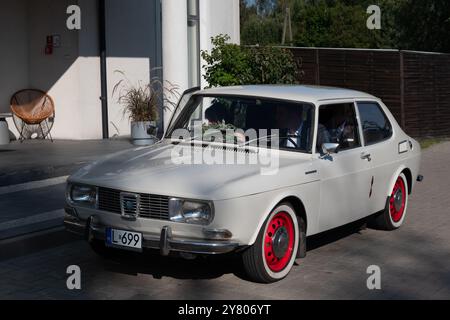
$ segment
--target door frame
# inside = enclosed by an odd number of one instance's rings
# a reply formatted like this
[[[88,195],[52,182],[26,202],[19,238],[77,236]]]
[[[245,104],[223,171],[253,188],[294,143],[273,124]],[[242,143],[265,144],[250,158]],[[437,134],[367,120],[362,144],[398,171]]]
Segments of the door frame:
[[[315,148],[315,158],[319,161],[329,161],[321,158],[320,153],[316,151],[317,136],[318,132],[317,131],[319,122],[320,110],[321,107],[329,105],[344,104],[352,104],[353,106],[354,113],[357,123],[358,132],[359,136],[360,146],[355,148],[344,150],[339,152],[335,155],[338,159],[350,153],[354,154],[357,159],[356,161],[367,161],[360,158],[360,155],[364,152],[366,148],[363,137],[362,126],[359,112],[355,98],[351,98],[347,99],[339,99],[322,101],[318,101],[317,108],[315,126],[314,146]],[[340,220],[330,216],[329,220],[322,214],[330,214],[323,209],[322,201],[326,200],[322,198],[322,190],[321,192],[319,211],[319,228],[323,231],[342,225],[358,220],[358,218],[363,218],[365,212],[359,213],[360,217],[356,214],[352,214],[344,217],[344,212],[335,212],[340,218],[342,215],[342,223],[332,223],[335,221]],[[367,167],[366,173],[370,173],[370,163],[364,162]],[[321,171],[321,184],[325,182]],[[323,170],[323,165],[319,167]],[[323,184],[320,189],[323,190]],[[354,172],[349,174],[355,174]],[[367,213],[368,216],[371,213]]]

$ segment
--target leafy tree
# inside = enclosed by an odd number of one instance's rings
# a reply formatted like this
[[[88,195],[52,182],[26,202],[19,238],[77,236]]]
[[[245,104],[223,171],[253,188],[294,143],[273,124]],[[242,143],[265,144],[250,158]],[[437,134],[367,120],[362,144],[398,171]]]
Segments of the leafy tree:
[[[343,48],[347,47],[368,48],[377,48],[390,47],[391,43],[389,33],[385,32],[388,28],[377,30],[369,30],[366,25],[368,16],[366,12],[367,7],[364,7],[359,4],[352,4],[353,1],[336,1],[331,3],[324,0],[312,3],[301,1],[296,1],[294,7],[294,13],[293,20],[297,27],[295,34],[295,45],[300,46],[334,47]]]
[[[257,10],[258,14],[262,16],[266,16],[271,15],[277,6],[278,2],[277,0],[255,0]]]
[[[280,44],[285,13],[284,9],[286,4],[290,3],[292,25],[294,36],[294,45],[299,46],[366,48],[394,48],[414,50],[450,52],[450,0],[299,0],[257,0],[251,1],[241,0],[241,7],[244,13],[241,17],[241,43],[249,45]],[[382,30],[370,30],[365,26],[368,16],[367,11],[368,5],[377,4],[381,9]]]
[[[413,0],[401,1],[401,5],[396,16],[396,23],[399,27],[398,44],[399,48],[426,51],[435,51],[450,52],[450,1],[446,0]]]
[[[268,45],[279,44],[281,39],[282,31],[282,24],[278,20],[270,18],[263,18],[257,15],[249,16],[241,32],[241,41],[243,44],[264,45]]]
[[[257,15],[257,10],[255,5],[249,5],[248,1],[246,0],[240,0],[240,20],[241,30],[244,26],[244,29],[249,18]]]

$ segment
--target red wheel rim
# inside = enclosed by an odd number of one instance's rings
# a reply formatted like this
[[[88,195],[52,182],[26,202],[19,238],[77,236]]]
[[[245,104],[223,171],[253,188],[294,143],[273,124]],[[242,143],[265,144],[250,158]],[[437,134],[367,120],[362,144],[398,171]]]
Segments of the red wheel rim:
[[[293,253],[295,236],[294,225],[291,216],[285,212],[279,212],[269,221],[264,238],[264,254],[266,263],[270,270],[274,272],[280,272],[288,265]]]
[[[392,220],[396,223],[400,221],[403,217],[406,203],[406,189],[404,181],[400,176],[396,182],[393,189],[390,200],[390,213]]]

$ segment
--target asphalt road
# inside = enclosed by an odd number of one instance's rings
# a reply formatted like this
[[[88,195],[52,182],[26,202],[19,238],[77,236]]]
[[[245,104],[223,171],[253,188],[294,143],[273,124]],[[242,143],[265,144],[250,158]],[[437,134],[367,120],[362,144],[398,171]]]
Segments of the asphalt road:
[[[417,186],[410,200],[405,224],[400,230],[388,232],[348,227],[308,239],[308,253],[306,259],[301,259],[286,279],[271,285],[256,284],[246,280],[239,259],[234,257],[218,257],[205,259],[187,260],[161,257],[152,253],[141,255],[124,253],[112,260],[105,260],[95,255],[86,243],[62,231],[56,231],[19,237],[0,241],[0,299],[450,299],[450,164],[450,142],[432,147],[424,152],[422,170],[425,180]],[[13,217],[17,219],[16,231],[21,225],[21,219],[29,219],[30,211],[33,216],[44,214],[50,227],[57,225],[61,218],[57,215],[45,215],[63,207],[64,184],[54,184],[48,186],[6,194],[0,194],[0,228]],[[81,290],[68,290],[66,284],[66,268],[71,265],[78,265],[81,269]],[[377,265],[381,271],[381,290],[368,290],[366,283],[368,276],[367,267]]]

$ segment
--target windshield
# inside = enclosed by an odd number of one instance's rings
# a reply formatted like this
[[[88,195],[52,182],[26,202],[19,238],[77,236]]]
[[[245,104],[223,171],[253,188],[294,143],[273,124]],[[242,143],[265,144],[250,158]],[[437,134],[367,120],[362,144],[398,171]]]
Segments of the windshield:
[[[275,138],[278,148],[311,153],[312,146],[314,109],[313,105],[307,103],[249,97],[227,96],[193,96],[175,121],[174,125],[168,136],[174,139],[188,139],[198,141],[234,143],[244,145],[257,141],[257,146],[274,146]],[[223,138],[217,136],[223,133]]]

